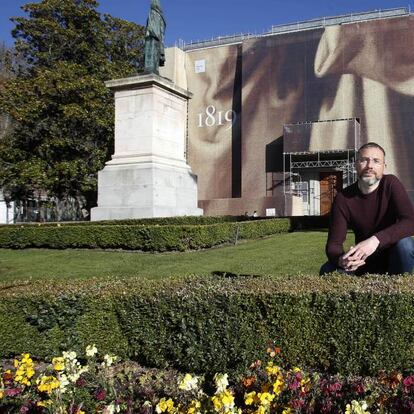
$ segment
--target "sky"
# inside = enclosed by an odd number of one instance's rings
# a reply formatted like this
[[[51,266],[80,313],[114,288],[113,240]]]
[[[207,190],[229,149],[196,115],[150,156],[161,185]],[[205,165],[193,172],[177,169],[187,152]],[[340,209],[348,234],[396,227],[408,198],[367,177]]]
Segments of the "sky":
[[[289,23],[324,17],[400,7],[408,7],[414,11],[414,0],[277,0],[161,0],[167,24],[165,46],[175,46],[180,39],[187,43],[193,41],[206,40],[221,36],[248,33],[260,34],[269,30],[274,25]],[[150,0],[100,0],[98,10],[102,13],[107,13],[120,18],[144,25],[149,11]],[[29,2],[28,0],[0,0],[0,42],[5,42],[7,46],[13,46],[13,39],[10,33],[14,26],[9,17],[25,15],[19,7]],[[33,3],[41,0],[32,0]]]

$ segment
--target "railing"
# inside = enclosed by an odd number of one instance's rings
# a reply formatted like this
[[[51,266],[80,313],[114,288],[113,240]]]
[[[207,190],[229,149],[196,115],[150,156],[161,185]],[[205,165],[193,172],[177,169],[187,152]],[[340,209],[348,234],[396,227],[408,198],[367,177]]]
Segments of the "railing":
[[[258,38],[266,36],[298,31],[322,28],[326,26],[344,24],[370,20],[397,17],[408,15],[411,13],[409,6],[408,7],[395,8],[378,10],[367,12],[353,13],[330,17],[326,17],[292,23],[277,25],[273,25],[270,30],[260,34],[246,33],[248,34],[237,34],[217,37],[209,40],[195,41],[186,42],[181,39],[175,45],[184,51],[188,51],[203,48],[219,46],[236,43],[240,43],[244,40],[254,38]]]

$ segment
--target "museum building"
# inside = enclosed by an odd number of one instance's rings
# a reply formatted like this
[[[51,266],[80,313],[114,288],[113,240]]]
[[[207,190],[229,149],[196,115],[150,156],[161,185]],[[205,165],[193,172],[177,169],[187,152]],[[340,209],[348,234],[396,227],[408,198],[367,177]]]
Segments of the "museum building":
[[[198,201],[205,215],[240,215],[257,211],[260,216],[325,215],[329,213],[335,193],[355,180],[354,162],[357,148],[366,142],[375,141],[386,149],[387,172],[398,176],[414,200],[414,52],[414,17],[407,8],[385,10],[326,18],[272,27],[269,32],[259,35],[250,34],[218,38],[167,49],[166,66],[160,70],[160,74],[193,94],[188,104],[188,120],[186,151],[187,161],[198,178]]]

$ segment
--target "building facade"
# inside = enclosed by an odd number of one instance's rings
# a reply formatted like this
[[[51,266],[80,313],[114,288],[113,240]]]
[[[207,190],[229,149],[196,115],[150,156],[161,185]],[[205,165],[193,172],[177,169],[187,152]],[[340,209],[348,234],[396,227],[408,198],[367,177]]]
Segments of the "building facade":
[[[268,33],[259,36],[247,35],[223,38],[167,49],[167,65],[160,73],[193,93],[188,108],[187,159],[198,180],[199,205],[207,215],[258,213],[262,215],[328,215],[335,192],[355,181],[354,161],[356,149],[363,143],[374,141],[385,147],[388,173],[396,174],[406,187],[410,196],[414,200],[414,111],[414,18],[406,8],[329,18],[275,27]]]

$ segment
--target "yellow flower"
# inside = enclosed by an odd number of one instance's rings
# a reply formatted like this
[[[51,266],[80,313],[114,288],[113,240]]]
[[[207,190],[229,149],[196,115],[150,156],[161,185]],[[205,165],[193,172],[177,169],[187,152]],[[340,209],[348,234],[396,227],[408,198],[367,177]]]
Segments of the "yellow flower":
[[[283,380],[279,376],[273,384],[273,391],[275,395],[279,395],[285,388],[285,384]]]
[[[222,407],[222,403],[219,397],[217,396],[213,396],[212,399],[212,403],[213,401],[214,408],[216,411],[220,411]]]
[[[25,363],[31,363],[33,362],[31,358],[30,359],[30,354],[26,353],[24,354],[22,354],[22,361],[20,362]]]
[[[4,392],[2,391],[0,391],[0,398],[1,400],[4,396]]]
[[[266,372],[267,370],[268,375],[273,376],[277,376],[282,375],[281,369],[279,366],[275,366],[273,363],[273,361],[269,361],[269,362],[266,367]]]
[[[30,385],[30,378],[34,376],[35,373],[34,366],[32,359],[30,358],[30,354],[22,354],[22,358],[20,362],[17,358],[14,361],[14,367],[17,368],[15,374],[15,378],[14,376],[15,381],[24,385]]]
[[[258,396],[259,399],[261,404],[266,406],[271,404],[269,403],[271,403],[275,397],[275,396],[276,395],[265,392],[263,393],[259,393]]]
[[[47,400],[43,401],[39,401],[37,402],[37,406],[41,407],[45,407],[46,408],[52,404],[52,401],[50,400]]]
[[[246,393],[245,396],[245,404],[247,405],[251,405],[256,402],[257,402],[256,393],[257,392],[253,391],[249,393]]]
[[[42,376],[41,378],[37,380],[38,386],[38,390],[41,392],[45,392],[49,394],[51,394],[53,390],[59,388],[60,384],[59,380],[56,377],[52,376]]]
[[[165,412],[172,413],[174,409],[174,403],[172,399],[171,398],[167,400],[164,398],[162,398],[159,402],[156,407],[156,412],[159,414]]]
[[[293,414],[294,412],[290,407],[286,407],[282,412],[282,414]]]
[[[196,400],[192,400],[189,407],[187,411],[187,414],[195,414],[199,413],[199,409],[201,408],[201,404],[200,401]]]
[[[304,392],[308,391],[311,387],[310,381],[311,382],[309,378],[302,378],[300,382],[301,386],[301,391]]]
[[[52,359],[52,361],[53,367],[55,371],[63,371],[65,368],[65,361],[63,357],[56,357]]]
[[[225,413],[232,412],[232,411],[234,407],[234,397],[229,390],[225,389],[224,391],[212,397],[212,400],[215,410],[218,411],[224,410]]]
[[[234,406],[234,396],[227,390],[225,390],[222,395],[222,400],[223,404],[226,409],[232,409]]]

